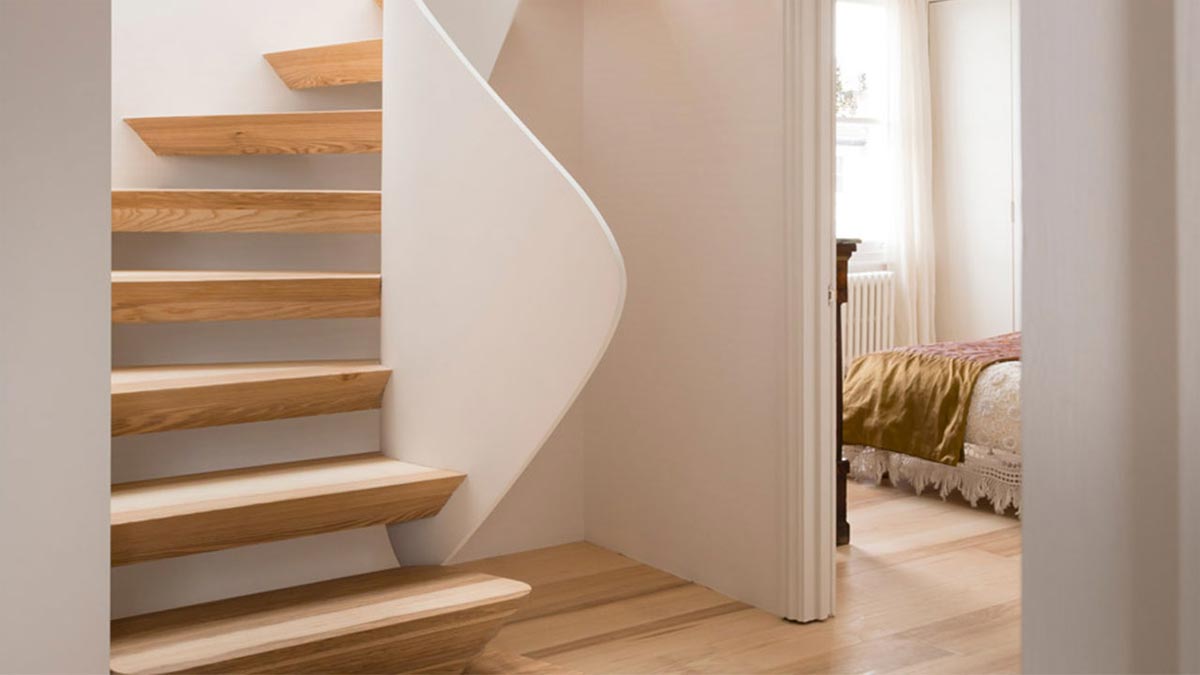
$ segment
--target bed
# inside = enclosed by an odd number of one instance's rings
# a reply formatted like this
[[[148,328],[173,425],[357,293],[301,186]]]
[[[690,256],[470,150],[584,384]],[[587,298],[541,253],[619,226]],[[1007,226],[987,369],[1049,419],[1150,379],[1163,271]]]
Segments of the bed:
[[[845,384],[843,457],[848,461],[851,479],[879,484],[886,475],[894,485],[908,485],[918,493],[931,488],[945,498],[958,491],[973,506],[986,499],[997,513],[1020,512],[1022,468],[1020,438],[1020,333],[1015,333],[973,342],[942,343],[869,354],[856,360],[847,373]]]

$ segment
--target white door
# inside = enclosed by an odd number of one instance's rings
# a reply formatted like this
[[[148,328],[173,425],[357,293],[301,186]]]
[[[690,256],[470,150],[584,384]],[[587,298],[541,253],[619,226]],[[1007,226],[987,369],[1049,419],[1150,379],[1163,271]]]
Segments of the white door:
[[[937,255],[936,278],[936,330],[938,340],[976,339],[1017,330],[1017,272],[1014,181],[1014,46],[1012,0],[940,0],[930,5],[931,84],[933,103],[933,195]]]

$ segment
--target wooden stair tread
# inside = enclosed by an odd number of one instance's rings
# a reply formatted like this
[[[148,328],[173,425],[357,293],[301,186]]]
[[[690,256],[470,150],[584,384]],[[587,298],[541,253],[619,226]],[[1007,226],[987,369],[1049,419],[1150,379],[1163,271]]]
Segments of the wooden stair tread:
[[[110,669],[122,675],[181,672],[365,672],[458,671],[483,648],[529,592],[527,584],[484,574],[451,572],[443,568],[403,568],[310,584],[112,621]]]
[[[324,361],[292,361],[140,366],[112,369],[112,394],[130,394],[150,391],[216,387],[224,385],[292,379],[303,379],[320,376],[383,373],[391,372],[374,361],[366,360],[328,360]]]
[[[284,83],[291,89],[302,89],[363,83],[376,83],[382,81],[382,38],[270,53],[263,55]]]
[[[389,458],[379,453],[361,454],[317,459],[117,484],[112,487],[112,525],[120,525],[250,506],[273,502],[302,499],[318,495],[338,494],[386,486],[404,485],[451,477],[460,482],[463,474],[437,469],[431,469]]]
[[[169,156],[176,155],[311,154],[331,154],[380,153],[382,145],[382,116],[380,110],[335,111],[129,118],[124,120],[157,155]]]
[[[324,271],[256,270],[113,270],[112,277],[114,282],[134,284],[169,282],[272,281],[343,280],[378,280],[381,276],[377,273]]]
[[[125,483],[113,485],[111,498],[112,564],[118,565],[346,529],[418,519],[436,514],[464,478],[464,474],[405,463],[375,452]]]
[[[298,361],[125,367],[113,369],[111,377],[112,436],[270,420],[378,408],[391,371],[374,361]]]
[[[266,271],[139,271],[112,271],[112,322],[117,323],[139,323],[375,317],[380,313],[380,274],[371,273]]]
[[[234,190],[113,190],[112,195],[112,227],[114,232],[214,232],[313,233],[376,233],[380,231],[381,195],[378,191]]]

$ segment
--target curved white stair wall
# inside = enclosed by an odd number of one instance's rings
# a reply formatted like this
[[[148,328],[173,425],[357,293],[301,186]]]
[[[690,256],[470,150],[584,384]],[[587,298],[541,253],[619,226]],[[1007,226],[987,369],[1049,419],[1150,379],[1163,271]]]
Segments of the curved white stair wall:
[[[394,372],[383,407],[383,448],[391,456],[468,473],[468,479],[437,518],[390,527],[391,539],[402,564],[440,563],[452,560],[528,465],[587,381],[615,330],[624,301],[625,273],[620,253],[605,222],[582,189],[482,79],[421,0],[389,0],[385,17],[384,136],[382,265],[383,280],[382,359]]]

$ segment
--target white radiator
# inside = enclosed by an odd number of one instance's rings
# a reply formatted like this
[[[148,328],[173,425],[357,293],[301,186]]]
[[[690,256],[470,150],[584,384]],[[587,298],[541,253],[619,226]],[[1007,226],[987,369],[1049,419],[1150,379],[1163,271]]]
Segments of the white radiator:
[[[894,347],[894,273],[890,271],[855,272],[848,275],[848,302],[842,306],[842,331],[843,369],[848,368],[855,358],[861,355]]]

